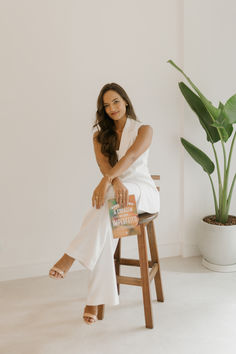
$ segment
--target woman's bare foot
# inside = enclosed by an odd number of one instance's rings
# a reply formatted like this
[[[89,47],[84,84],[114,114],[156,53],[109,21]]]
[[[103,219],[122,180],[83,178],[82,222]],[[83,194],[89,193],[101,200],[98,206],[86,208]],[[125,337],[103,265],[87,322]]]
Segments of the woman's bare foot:
[[[72,265],[75,259],[66,254],[64,254],[54,266],[50,269],[49,274],[50,275],[55,278],[64,278],[64,275],[68,272]],[[59,273],[59,271],[53,269],[53,268],[57,268],[57,269],[62,271],[62,274]]]
[[[84,315],[85,313],[90,314],[96,316],[97,316],[98,308],[98,306],[96,306],[86,305],[84,311]],[[93,319],[91,315],[91,317],[82,315],[84,319],[87,324],[91,324],[95,322],[96,322],[97,318],[95,316]]]

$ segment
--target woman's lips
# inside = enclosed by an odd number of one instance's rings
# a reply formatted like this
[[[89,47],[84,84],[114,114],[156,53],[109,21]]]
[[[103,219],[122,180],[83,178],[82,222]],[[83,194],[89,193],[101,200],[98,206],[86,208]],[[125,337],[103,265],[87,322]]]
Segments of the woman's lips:
[[[114,115],[120,112],[114,112],[116,113],[112,113],[111,115]]]

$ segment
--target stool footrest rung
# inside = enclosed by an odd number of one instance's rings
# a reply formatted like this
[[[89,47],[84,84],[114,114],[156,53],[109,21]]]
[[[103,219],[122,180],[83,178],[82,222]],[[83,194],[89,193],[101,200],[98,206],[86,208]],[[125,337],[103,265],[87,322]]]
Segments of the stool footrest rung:
[[[149,273],[149,281],[151,282],[155,276],[158,270],[158,263],[154,263],[154,264],[150,272]]]
[[[116,276],[117,278],[117,283],[120,284],[124,284],[138,286],[142,286],[142,279],[140,278],[134,277],[122,276],[118,275]]]
[[[119,265],[135,266],[139,266],[140,268],[140,260],[136,259],[122,258],[118,259],[120,260],[115,259],[116,263],[121,264]],[[152,261],[148,261],[149,268],[152,268],[154,263]]]
[[[142,286],[142,279],[140,278],[117,275],[117,283],[120,284],[124,284],[138,286]],[[156,263],[154,263],[150,272],[149,273],[149,282],[151,282],[155,276],[158,270],[158,264]]]

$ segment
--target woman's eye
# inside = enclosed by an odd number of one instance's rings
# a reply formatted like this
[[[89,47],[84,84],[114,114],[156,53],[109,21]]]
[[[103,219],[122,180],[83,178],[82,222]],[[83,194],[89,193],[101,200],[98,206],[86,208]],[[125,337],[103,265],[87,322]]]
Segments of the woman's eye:
[[[119,103],[119,101],[114,101],[114,103]],[[106,106],[108,105],[104,106],[105,110],[108,106]]]

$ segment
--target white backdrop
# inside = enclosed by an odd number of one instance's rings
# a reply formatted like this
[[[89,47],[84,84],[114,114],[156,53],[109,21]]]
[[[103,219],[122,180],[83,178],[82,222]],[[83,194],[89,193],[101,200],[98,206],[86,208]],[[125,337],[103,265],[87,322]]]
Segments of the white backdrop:
[[[97,96],[102,86],[108,82],[117,82],[126,90],[132,101],[139,120],[152,125],[154,133],[149,163],[150,173],[161,174],[161,211],[156,226],[160,257],[180,255],[188,256],[198,254],[196,230],[199,216],[213,212],[213,203],[209,183],[201,170],[183,150],[179,140],[180,136],[206,148],[205,137],[192,112],[188,110],[178,88],[178,82],[184,78],[166,62],[171,59],[181,66],[209,98],[223,100],[235,92],[233,76],[236,52],[229,37],[233,35],[236,4],[232,1],[227,1],[227,24],[222,30],[223,1],[144,0],[103,0],[97,1],[73,0],[43,0],[0,1],[1,44],[0,88],[1,112],[1,186],[0,279],[10,279],[47,274],[49,267],[59,258],[78,231],[84,214],[91,203],[91,195],[101,176],[94,157],[92,142],[92,125],[95,118]],[[133,252],[135,239],[126,241],[125,253]],[[231,205],[235,212],[235,199]],[[79,263],[72,269],[80,269]]]

